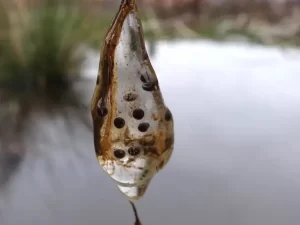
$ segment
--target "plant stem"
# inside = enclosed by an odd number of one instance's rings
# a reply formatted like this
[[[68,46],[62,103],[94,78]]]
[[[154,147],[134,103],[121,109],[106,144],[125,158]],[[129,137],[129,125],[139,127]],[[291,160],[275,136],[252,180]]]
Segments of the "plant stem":
[[[131,201],[129,201],[133,209],[135,217],[135,225],[142,225],[142,224],[139,218],[137,210],[135,204]]]

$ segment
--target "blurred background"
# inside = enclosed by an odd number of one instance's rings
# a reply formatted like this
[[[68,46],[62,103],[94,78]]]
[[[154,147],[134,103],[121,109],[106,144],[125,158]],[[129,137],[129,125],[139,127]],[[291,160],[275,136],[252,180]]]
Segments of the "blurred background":
[[[300,152],[300,75],[300,53],[298,49],[300,42],[300,0],[137,0],[142,18],[146,41],[151,60],[158,76],[165,101],[174,114],[175,126],[175,151],[167,167],[155,177],[144,198],[139,201],[137,206],[144,225],[284,225],[298,225],[300,221]],[[66,225],[133,224],[134,220],[130,205],[98,164],[94,152],[91,118],[89,108],[98,68],[99,52],[105,34],[120,4],[120,0],[33,0],[0,0],[0,225]]]

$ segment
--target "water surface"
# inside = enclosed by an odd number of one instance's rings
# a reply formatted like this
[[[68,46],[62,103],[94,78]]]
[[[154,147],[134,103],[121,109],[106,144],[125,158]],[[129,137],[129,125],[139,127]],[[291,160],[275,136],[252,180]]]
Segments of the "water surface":
[[[174,154],[167,167],[155,177],[145,196],[137,205],[144,225],[283,225],[298,225],[300,221],[300,150],[300,75],[299,53],[294,51],[235,43],[218,43],[207,41],[199,41],[191,42],[159,42],[156,54],[152,58],[166,102],[174,114],[176,137]],[[35,121],[39,133],[33,136],[33,140],[38,139],[38,148],[28,152],[18,172],[5,190],[0,192],[0,224],[5,225],[60,225],[100,225],[134,224],[131,208],[109,177],[100,169],[95,158],[91,133],[75,118],[68,123],[61,120],[40,119]],[[96,78],[98,62],[98,53],[92,53],[86,69],[87,81],[82,84],[88,100],[91,96]]]

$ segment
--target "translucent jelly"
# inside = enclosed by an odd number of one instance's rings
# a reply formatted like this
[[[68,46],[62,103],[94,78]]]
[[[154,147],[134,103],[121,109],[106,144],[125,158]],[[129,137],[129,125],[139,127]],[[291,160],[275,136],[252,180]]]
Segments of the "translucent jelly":
[[[94,130],[94,142],[96,154],[99,162],[102,167],[116,182],[121,192],[125,194],[130,200],[135,200],[143,196],[153,176],[166,165],[173,151],[174,131],[172,113],[165,105],[156,74],[149,59],[145,46],[142,31],[142,26],[139,18],[135,1],[129,0],[123,0],[119,10],[107,34],[101,56],[100,61],[96,87],[92,99],[92,115]]]

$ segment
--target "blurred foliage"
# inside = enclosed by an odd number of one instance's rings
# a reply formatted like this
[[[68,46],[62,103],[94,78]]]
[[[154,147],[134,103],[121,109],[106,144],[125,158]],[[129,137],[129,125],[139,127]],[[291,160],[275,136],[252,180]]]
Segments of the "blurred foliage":
[[[44,0],[36,7],[29,7],[15,3],[13,5],[4,0],[1,0],[1,8],[0,19],[1,23],[0,32],[0,85],[1,100],[16,101],[22,106],[28,107],[33,102],[48,103],[66,103],[67,96],[72,95],[73,89],[72,84],[79,74],[81,66],[84,61],[84,55],[79,48],[84,41],[89,37],[88,32],[92,34],[93,30],[86,26],[87,22],[85,18],[80,13],[75,4],[67,6],[61,2],[53,3],[56,1],[50,0]]]
[[[69,116],[64,110],[71,109],[80,119],[84,119],[88,111],[84,104],[85,102],[75,85],[81,76],[81,69],[85,61],[86,52],[82,44],[91,42],[97,35],[94,28],[89,19],[80,10],[76,1],[50,0],[39,0],[37,5],[25,5],[18,1],[0,0],[0,124],[0,163],[1,167],[0,176],[0,185],[8,179],[10,172],[6,170],[14,170],[21,160],[22,156],[26,150],[25,144],[32,122],[39,118],[33,116],[37,111],[50,116],[61,114],[65,117]],[[30,148],[35,148],[31,144]]]
[[[170,0],[166,1],[162,0],[140,0],[141,7],[145,10],[142,15],[151,14],[144,23],[146,34],[150,33],[150,37],[154,37],[165,38],[174,38],[197,39],[202,37],[222,41],[232,40],[237,41],[242,40],[267,45],[300,46],[300,0],[294,0],[273,1],[263,0],[258,1],[248,0]],[[108,0],[103,0],[103,2],[108,2]]]

